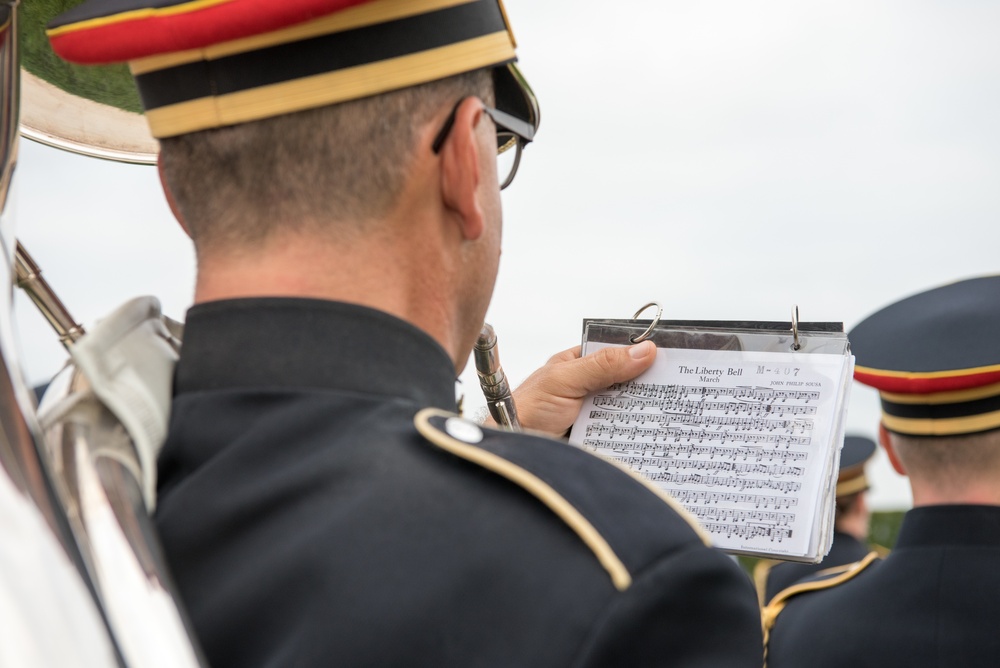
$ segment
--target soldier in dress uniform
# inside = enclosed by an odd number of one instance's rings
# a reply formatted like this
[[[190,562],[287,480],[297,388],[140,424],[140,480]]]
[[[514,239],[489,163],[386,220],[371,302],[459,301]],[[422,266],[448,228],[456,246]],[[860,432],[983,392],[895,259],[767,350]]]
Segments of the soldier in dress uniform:
[[[830,551],[820,563],[812,564],[773,560],[761,560],[754,568],[754,578],[761,604],[765,604],[782,590],[802,579],[822,571],[858,561],[863,558],[873,549],[866,544],[870,526],[870,514],[866,501],[866,492],[870,489],[864,466],[877,450],[875,442],[863,436],[847,435],[840,455],[840,468],[837,481],[834,535]]]
[[[974,668],[1000,665],[1000,596],[1000,463],[1000,275],[965,280],[918,294],[884,308],[857,325],[848,335],[857,361],[855,379],[879,390],[883,409],[880,439],[895,470],[909,478],[915,507],[906,514],[893,552],[881,562],[872,555],[838,573],[797,584],[779,594],[764,611],[765,628],[769,630],[767,657],[770,668],[810,666],[958,666]]]
[[[730,559],[713,549],[682,508],[621,469],[561,441],[488,429],[455,415],[454,384],[481,327],[496,277],[501,239],[500,198],[538,124],[538,104],[517,68],[510,25],[499,0],[107,0],[91,0],[54,21],[49,34],[57,53],[75,62],[130,62],[151,128],[161,142],[160,173],[197,253],[197,283],[176,375],[169,436],[160,457],[157,525],[178,585],[211,666],[699,666],[716,668],[760,666],[763,646],[753,585]],[[589,359],[572,350],[556,356],[516,394],[525,427],[560,434],[570,425],[588,390],[636,376],[652,362],[654,346],[641,344]]]

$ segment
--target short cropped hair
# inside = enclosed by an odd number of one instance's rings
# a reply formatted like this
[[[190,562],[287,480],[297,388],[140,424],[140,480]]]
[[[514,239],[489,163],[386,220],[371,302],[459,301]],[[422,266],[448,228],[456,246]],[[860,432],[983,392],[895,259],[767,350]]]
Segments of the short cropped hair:
[[[960,489],[970,481],[987,477],[996,477],[1000,472],[1000,429],[974,434],[932,437],[903,435],[892,433],[890,437],[899,459],[909,474],[920,476],[940,489]]]
[[[327,221],[364,223],[388,214],[400,196],[415,149],[417,130],[445,105],[455,104],[465,96],[477,96],[492,105],[493,89],[491,70],[483,69],[380,95],[223,128],[207,130],[162,140],[160,158],[165,181],[197,249],[248,247],[267,239],[277,225],[302,231],[338,234]]]

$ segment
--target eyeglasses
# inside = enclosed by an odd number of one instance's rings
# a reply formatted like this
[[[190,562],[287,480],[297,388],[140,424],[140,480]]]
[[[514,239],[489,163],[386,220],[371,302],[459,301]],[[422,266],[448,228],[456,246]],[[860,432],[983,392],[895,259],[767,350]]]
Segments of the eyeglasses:
[[[505,189],[513,180],[518,168],[523,147],[533,139],[534,128],[531,124],[503,111],[484,105],[483,110],[493,121],[497,128],[497,153],[498,157],[497,172],[501,190]],[[439,153],[453,126],[458,108],[466,97],[455,105],[432,144],[432,149],[435,154]]]

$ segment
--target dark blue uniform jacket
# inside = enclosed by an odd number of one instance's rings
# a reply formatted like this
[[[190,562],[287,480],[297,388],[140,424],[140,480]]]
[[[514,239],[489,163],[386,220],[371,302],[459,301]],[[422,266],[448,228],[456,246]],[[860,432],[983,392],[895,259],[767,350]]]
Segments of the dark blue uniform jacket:
[[[161,455],[157,525],[180,590],[212,668],[327,666],[530,667],[659,666],[759,668],[763,654],[759,617],[752,584],[729,558],[709,548],[685,518],[629,474],[575,447],[537,437],[484,429],[446,412],[454,407],[454,365],[443,350],[424,333],[384,313],[352,305],[301,299],[245,299],[199,305],[190,310],[176,381],[169,437]]]
[[[923,506],[907,512],[896,545],[884,560],[874,560],[867,568],[833,577],[835,585],[790,596],[778,614],[769,635],[768,668],[834,667],[983,668],[1000,666],[1000,517],[1000,506]],[[803,585],[784,591],[777,600]]]

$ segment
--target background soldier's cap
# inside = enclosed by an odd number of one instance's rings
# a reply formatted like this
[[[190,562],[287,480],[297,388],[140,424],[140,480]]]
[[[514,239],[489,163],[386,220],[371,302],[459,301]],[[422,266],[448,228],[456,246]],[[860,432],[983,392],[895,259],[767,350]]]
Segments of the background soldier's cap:
[[[257,120],[401,89],[483,68],[493,68],[498,108],[538,127],[538,104],[515,64],[515,42],[501,0],[89,0],[58,16],[49,25],[48,35],[55,53],[69,61],[84,64],[130,63],[153,135],[162,138]]]
[[[869,484],[865,471],[866,464],[876,451],[876,443],[867,437],[847,435],[845,440],[840,459],[840,467],[836,489],[836,497],[845,497],[865,491],[869,489]]]
[[[856,358],[855,379],[879,390],[883,408],[883,423],[888,430],[903,434],[924,436],[968,434],[1000,428],[1000,275],[965,280],[917,294],[891,305],[868,317],[848,334]]]

